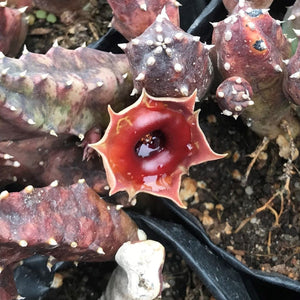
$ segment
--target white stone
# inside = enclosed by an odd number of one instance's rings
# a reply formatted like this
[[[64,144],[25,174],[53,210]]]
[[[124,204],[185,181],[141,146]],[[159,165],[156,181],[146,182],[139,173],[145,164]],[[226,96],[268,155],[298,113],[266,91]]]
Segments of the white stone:
[[[105,293],[102,295],[101,300],[148,300],[155,299],[158,297],[163,286],[161,270],[164,262],[165,251],[163,246],[159,242],[149,240],[131,243],[131,242],[124,243],[119,249],[115,257],[116,261],[119,265],[115,270],[112,275],[107,286]]]

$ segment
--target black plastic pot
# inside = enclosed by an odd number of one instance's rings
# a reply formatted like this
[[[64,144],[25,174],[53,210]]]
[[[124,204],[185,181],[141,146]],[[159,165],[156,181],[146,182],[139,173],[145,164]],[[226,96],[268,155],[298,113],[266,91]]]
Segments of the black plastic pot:
[[[200,222],[187,211],[178,207],[169,200],[161,198],[159,203],[161,211],[168,211],[166,219],[151,217],[136,212],[132,209],[127,209],[127,213],[131,216],[141,229],[145,231],[149,239],[153,239],[163,244],[168,250],[178,254],[182,257],[211,293],[218,300],[231,300],[235,299],[246,300],[275,300],[279,299],[296,300],[300,300],[300,283],[289,278],[278,274],[272,274],[250,269],[244,265],[230,254],[217,246],[210,240]],[[70,263],[57,263],[50,271],[46,266],[47,258],[42,256],[35,256],[24,261],[22,265],[15,270],[15,279],[17,287],[19,293],[28,300],[36,300],[40,297],[48,292],[55,272],[70,266]]]
[[[276,274],[272,274],[250,269],[244,265],[230,254],[217,246],[210,240],[202,226],[197,219],[185,210],[180,208],[167,199],[160,198],[161,210],[169,211],[168,221],[147,216],[131,211],[126,211],[147,234],[148,238],[156,240],[160,242],[172,251],[178,253],[194,271],[217,300],[230,300],[234,299],[249,300],[271,300],[282,299],[295,300],[300,299],[300,282],[292,280],[287,277]]]

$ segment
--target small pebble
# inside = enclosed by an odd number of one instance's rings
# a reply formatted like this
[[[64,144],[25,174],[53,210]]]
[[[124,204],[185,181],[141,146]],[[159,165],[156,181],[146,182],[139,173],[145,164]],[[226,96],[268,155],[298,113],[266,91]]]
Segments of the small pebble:
[[[264,160],[265,162],[268,158],[268,154],[266,152],[262,151],[261,153],[260,151],[258,158],[260,160]]]
[[[242,176],[239,170],[235,169],[232,171],[232,178],[239,181],[242,179]]]
[[[257,224],[258,223],[258,219],[255,217],[251,219],[250,222],[252,224]]]
[[[34,24],[35,20],[35,16],[33,14],[29,14],[27,17],[27,22],[29,26],[32,26]]]
[[[205,202],[204,205],[206,209],[211,211],[212,210],[214,209],[214,204],[213,203]]]
[[[213,218],[209,216],[209,212],[210,211],[206,210],[203,213],[202,222],[204,226],[209,226],[213,224],[214,222]]]
[[[240,158],[240,154],[236,151],[235,151],[232,157],[233,162],[236,163],[239,159]]]
[[[189,177],[187,177],[182,180],[182,182],[180,192],[180,199],[183,201],[185,201],[195,195],[197,188],[197,182],[193,179]]]
[[[221,204],[217,204],[215,207],[217,210],[224,211],[224,206]]]
[[[251,186],[247,186],[245,189],[245,193],[249,196],[251,196],[253,193],[254,192],[252,187]]]
[[[228,235],[232,234],[232,227],[227,221],[225,225],[224,232],[227,236]]]
[[[198,181],[197,183],[197,187],[198,187],[202,189],[206,189],[207,186],[205,182],[203,181]]]
[[[212,114],[213,115],[208,115],[207,118],[208,123],[213,124],[217,122],[216,116]]]

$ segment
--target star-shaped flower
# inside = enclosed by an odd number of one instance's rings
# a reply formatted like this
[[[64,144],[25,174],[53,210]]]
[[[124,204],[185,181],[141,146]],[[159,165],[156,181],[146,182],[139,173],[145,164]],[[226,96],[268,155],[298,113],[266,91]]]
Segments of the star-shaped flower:
[[[110,189],[110,195],[122,190],[127,191],[131,200],[138,192],[145,192],[170,199],[180,206],[185,207],[179,197],[179,191],[182,175],[188,172],[189,167],[200,163],[224,157],[212,151],[198,123],[198,112],[193,112],[196,96],[196,90],[191,96],[182,98],[152,97],[143,90],[141,96],[135,103],[118,113],[113,112],[109,106],[110,122],[105,134],[99,142],[91,145],[102,157]]]

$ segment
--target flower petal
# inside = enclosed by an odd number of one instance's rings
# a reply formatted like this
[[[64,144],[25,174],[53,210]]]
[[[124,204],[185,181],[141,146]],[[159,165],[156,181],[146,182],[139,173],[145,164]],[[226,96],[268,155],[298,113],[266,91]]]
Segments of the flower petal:
[[[196,96],[196,90],[190,97],[176,98],[163,97],[161,98],[149,96],[144,89],[142,94],[136,102],[119,113],[115,113],[109,107],[110,123],[103,137],[99,142],[89,145],[102,156],[108,182],[111,188],[110,195],[122,190],[126,190],[131,198],[141,191],[171,199],[179,206],[184,207],[179,195],[181,176],[187,172],[189,167],[204,162],[224,157],[212,151],[198,123],[198,112],[193,112]]]

